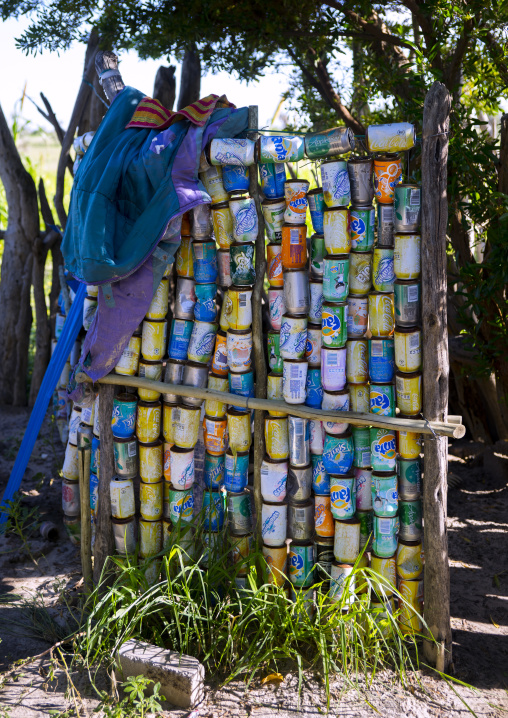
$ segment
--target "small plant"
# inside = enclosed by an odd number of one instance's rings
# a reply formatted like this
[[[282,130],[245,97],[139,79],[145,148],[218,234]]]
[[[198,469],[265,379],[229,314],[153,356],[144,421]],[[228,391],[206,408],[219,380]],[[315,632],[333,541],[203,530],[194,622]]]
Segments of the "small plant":
[[[17,492],[11,501],[5,501],[6,511],[8,518],[7,522],[2,525],[1,530],[6,533],[11,533],[17,536],[22,542],[24,550],[36,566],[39,566],[31,551],[30,545],[28,540],[39,528],[41,523],[39,509],[37,506],[29,507],[23,504],[23,495]]]
[[[97,711],[101,711],[108,718],[125,718],[129,717],[144,718],[147,713],[158,713],[162,710],[161,701],[165,700],[164,696],[160,695],[160,683],[154,683],[152,695],[146,696],[145,693],[149,687],[149,685],[155,682],[140,675],[138,676],[131,676],[124,682],[120,684],[127,696],[119,703],[111,705],[109,697],[104,695],[104,701],[98,706]]]

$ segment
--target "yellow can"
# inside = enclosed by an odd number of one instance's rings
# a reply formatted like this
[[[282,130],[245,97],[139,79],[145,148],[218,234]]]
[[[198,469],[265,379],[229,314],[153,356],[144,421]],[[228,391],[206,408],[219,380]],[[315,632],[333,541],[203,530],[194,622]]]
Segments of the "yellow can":
[[[422,442],[422,435],[417,432],[411,432],[406,430],[398,432],[398,451],[401,458],[406,459],[417,459],[421,452]],[[398,417],[400,419],[408,418],[413,419],[417,417],[413,416],[406,416],[399,412]]]
[[[394,295],[389,293],[370,292],[368,298],[368,305],[369,327],[373,337],[387,337],[392,335],[394,331]]]
[[[229,328],[229,322],[228,315],[230,311],[228,301],[229,290],[227,290],[224,295],[224,296],[219,319],[219,324],[221,331],[226,332]]]
[[[249,451],[252,439],[251,432],[251,416],[250,411],[241,411],[234,409],[227,410],[227,426],[229,437],[229,447],[233,454]]]
[[[288,551],[286,543],[280,547],[274,547],[263,544],[262,548],[262,552],[268,567],[268,579],[270,583],[273,583],[279,586],[283,586],[286,580]]]
[[[148,483],[157,483],[162,479],[163,471],[163,443],[160,439],[148,444],[139,443],[139,473],[143,482]]]
[[[114,369],[115,373],[122,375],[134,376],[137,372],[141,348],[141,336],[132,336],[128,344],[123,351]]]
[[[140,512],[143,519],[154,521],[161,519],[163,510],[163,482],[162,480],[157,483],[145,483],[141,480],[139,489],[140,503]]]
[[[398,618],[401,629],[403,633],[410,633],[421,632],[423,627],[421,619],[421,615],[423,611],[423,579],[410,580],[399,579],[398,586],[399,592],[404,600],[399,599],[399,608],[400,612]]]
[[[146,444],[154,442],[159,438],[161,425],[161,402],[149,402],[139,401],[136,421],[136,434],[138,441]]]
[[[228,328],[241,331],[249,329],[252,324],[252,290],[247,287],[237,287],[233,286],[228,289],[224,302],[225,308],[225,318],[228,323]]]
[[[422,553],[422,545],[421,541],[407,541],[399,538],[396,557],[396,569],[398,577],[407,580],[411,580],[419,578],[423,570]]]
[[[366,413],[370,413],[370,387],[368,383],[349,384],[350,402],[350,410],[355,412]]]
[[[140,554],[144,557],[152,556],[160,552],[162,548],[162,521],[160,520],[153,521],[140,518],[139,523]]]
[[[173,409],[177,407],[173,404],[170,404],[166,402],[163,402],[163,421],[162,430],[163,436],[165,441],[171,445],[175,444],[174,435],[174,424],[172,416]]]
[[[393,596],[393,589],[396,585],[396,555],[386,558],[381,557],[372,552],[371,557],[371,570],[383,577],[386,581],[380,582],[374,578],[371,580],[380,595],[383,596],[383,591],[386,596]]]
[[[203,172],[199,172],[199,177],[202,181],[206,189],[212,200],[212,205],[227,202],[229,198],[229,195],[224,188],[222,176],[222,166],[218,165],[216,166],[211,166]]]
[[[233,220],[228,202],[224,201],[224,202],[211,207],[211,214],[215,238],[221,249],[228,249],[234,241],[233,230]]]
[[[176,254],[176,271],[178,276],[190,278],[194,278],[193,266],[192,243],[192,238],[189,236],[181,236],[181,242]]]
[[[163,278],[157,288],[146,315],[146,319],[157,320],[163,319],[166,317],[168,310],[169,288],[169,281],[167,278]]]
[[[351,339],[346,342],[346,378],[348,383],[355,384],[365,384],[369,379],[368,350],[368,339]]]
[[[164,448],[163,459],[163,473],[165,481],[169,482],[171,478],[170,463],[171,448],[173,444],[164,441],[163,450]]]
[[[345,207],[338,207],[334,208],[324,208],[323,223],[324,243],[328,254],[334,255],[337,254],[349,254],[351,250],[351,239],[349,223],[349,210]]]
[[[394,233],[394,272],[397,279],[406,280],[412,280],[420,277],[421,267],[421,235],[418,233]]]
[[[194,448],[198,440],[200,424],[201,407],[193,407],[180,404],[173,408],[172,415],[172,419],[174,426],[174,442],[178,447],[190,449]]]
[[[415,372],[420,370],[422,365],[422,343],[421,330],[417,327],[396,327],[394,333],[395,366],[402,372],[409,373]]]
[[[421,372],[417,372],[408,374],[396,372],[396,395],[397,407],[401,413],[413,417],[422,411],[422,376]]]
[[[147,320],[145,319],[142,324],[142,334],[141,353],[144,359],[155,361],[161,360],[164,356],[166,350],[167,320]]]
[[[282,390],[283,378],[283,374],[277,375],[279,374],[270,373],[267,377],[267,398],[272,400],[283,401],[283,395]],[[288,413],[270,410],[268,412],[270,416],[279,417],[286,417]]]
[[[335,522],[334,549],[334,555],[337,562],[341,563],[354,564],[360,552],[360,521],[355,518],[341,521],[337,520]]]
[[[280,460],[289,458],[289,443],[288,422],[287,418],[268,416],[265,420],[265,437],[266,451],[269,457],[273,460]]]
[[[134,516],[135,512],[135,501],[133,479],[125,479],[116,475],[110,482],[110,490],[111,512],[113,518],[118,519],[126,519]]]
[[[351,252],[349,256],[349,291],[350,295],[361,296],[367,295],[371,288],[372,284],[372,252]]]
[[[222,418],[226,416],[227,404],[214,399],[207,399],[205,402],[205,414],[208,416],[218,418]],[[229,392],[229,384],[227,376],[219,376],[213,373],[210,373],[208,379],[208,384],[207,388],[211,390],[225,392]]]
[[[162,375],[162,361],[150,361],[143,359],[139,362],[138,376],[144,378],[156,381],[161,381]],[[157,401],[160,396],[160,392],[139,388],[138,391],[139,398],[144,401],[150,402]]]
[[[253,538],[252,534],[244,535],[237,535],[230,533],[229,538],[231,546],[231,555],[232,563],[235,564],[243,563],[238,570],[237,575],[241,576],[247,574],[248,570],[248,566],[247,562],[244,562],[252,550],[253,544]]]

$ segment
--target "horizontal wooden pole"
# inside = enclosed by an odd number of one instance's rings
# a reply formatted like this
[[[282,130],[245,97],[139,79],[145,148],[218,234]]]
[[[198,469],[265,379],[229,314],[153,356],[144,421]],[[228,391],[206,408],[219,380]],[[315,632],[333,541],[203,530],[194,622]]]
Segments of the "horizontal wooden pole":
[[[460,424],[441,422],[427,422],[421,419],[403,419],[349,411],[340,412],[314,409],[301,404],[289,404],[285,402],[251,397],[244,397],[229,393],[206,389],[202,389],[189,386],[168,384],[136,376],[110,374],[98,380],[98,383],[139,388],[165,393],[169,393],[184,397],[192,397],[204,400],[216,400],[227,404],[244,407],[246,409],[258,409],[285,412],[294,416],[321,421],[327,420],[347,422],[357,426],[373,426],[395,430],[406,430],[427,435],[435,434],[452,438],[462,438],[465,433],[465,426]],[[85,373],[81,372],[76,375],[77,382],[93,382]]]

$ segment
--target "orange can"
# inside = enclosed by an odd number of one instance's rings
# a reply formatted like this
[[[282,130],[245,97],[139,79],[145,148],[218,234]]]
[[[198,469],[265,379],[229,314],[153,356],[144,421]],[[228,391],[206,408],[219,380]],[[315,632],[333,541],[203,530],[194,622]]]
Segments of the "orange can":
[[[170,450],[173,444],[166,442],[164,443],[163,464],[163,473],[165,481],[170,481],[171,476],[170,467]]]
[[[315,531],[318,536],[323,537],[333,537],[335,532],[334,521],[331,512],[331,499],[330,495],[315,495]]]
[[[282,266],[286,269],[301,269],[305,268],[307,260],[307,251],[306,242],[307,228],[305,224],[301,225],[284,224],[282,227]]]
[[[271,243],[267,245],[267,275],[268,281],[271,287],[283,287],[283,279],[282,264],[281,260],[282,256],[282,248],[281,244]]]
[[[283,586],[286,580],[287,560],[287,545],[285,544],[281,547],[273,547],[263,544],[262,548],[262,552],[268,567],[268,579],[270,583],[273,583],[279,586]]]
[[[185,212],[182,216],[181,234],[182,236],[187,235],[185,236],[190,236],[191,233],[190,228],[190,217],[189,212]]]
[[[222,455],[228,450],[228,442],[227,419],[223,418],[210,417],[205,415],[203,420],[204,442],[205,450],[212,455]]]
[[[396,154],[385,154],[374,159],[374,186],[375,196],[378,202],[382,204],[392,204],[394,201],[394,192],[396,185],[402,181],[402,165],[400,156]]]
[[[216,336],[214,352],[211,366],[212,372],[220,376],[227,376],[229,371],[227,361],[227,336],[225,332],[219,331]]]

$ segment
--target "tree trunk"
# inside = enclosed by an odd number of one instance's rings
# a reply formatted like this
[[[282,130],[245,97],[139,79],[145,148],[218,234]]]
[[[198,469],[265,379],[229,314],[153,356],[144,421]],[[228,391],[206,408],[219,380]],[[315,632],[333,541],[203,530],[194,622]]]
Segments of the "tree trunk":
[[[201,63],[199,54],[195,46],[186,49],[181,70],[180,89],[177,108],[179,110],[183,109],[200,98],[201,70]]]
[[[48,251],[41,237],[37,237],[34,243],[33,252],[33,281],[36,327],[36,342],[34,362],[29,395],[29,405],[33,406],[49,362],[51,343],[51,331],[48,316],[44,286],[45,265]]]
[[[90,131],[97,131],[98,128],[107,110],[107,105],[104,104],[106,98],[99,81],[97,74],[95,74],[92,81],[93,89],[85,106],[83,112],[77,131],[78,136],[82,135]]]
[[[33,243],[39,232],[39,217],[36,188],[32,178],[23,165],[1,107],[0,108],[0,176],[5,189],[8,208],[8,224],[5,232],[0,285],[0,335],[3,339],[0,343],[0,403],[19,405],[27,405],[27,372],[31,322],[30,291],[31,286],[33,257],[32,253]]]
[[[160,66],[157,72],[154,83],[153,97],[159,101],[167,110],[173,110],[173,108],[176,96],[176,91],[175,66]]]

